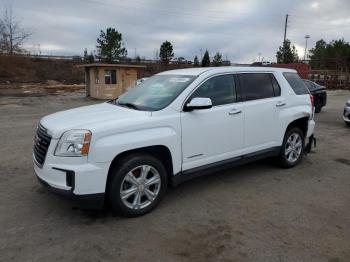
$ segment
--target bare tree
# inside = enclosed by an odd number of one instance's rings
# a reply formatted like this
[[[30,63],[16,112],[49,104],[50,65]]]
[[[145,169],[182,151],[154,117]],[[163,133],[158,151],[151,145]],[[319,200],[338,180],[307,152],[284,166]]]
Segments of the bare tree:
[[[12,6],[9,7],[5,7],[2,17],[0,19],[0,52],[10,54],[19,53],[23,52],[22,46],[24,42],[32,33],[22,28],[19,20],[15,16],[12,10]]]

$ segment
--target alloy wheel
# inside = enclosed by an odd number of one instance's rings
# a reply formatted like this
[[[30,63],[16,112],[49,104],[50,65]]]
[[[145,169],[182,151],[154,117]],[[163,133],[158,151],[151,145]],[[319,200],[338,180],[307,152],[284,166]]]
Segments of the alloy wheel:
[[[298,160],[301,154],[303,145],[301,136],[297,133],[292,133],[287,140],[285,148],[285,156],[288,161],[292,163]]]
[[[121,184],[120,191],[120,197],[122,201],[128,208],[136,210],[145,208],[154,202],[158,195],[160,191],[161,185],[161,178],[158,172],[154,167],[147,165],[142,165],[136,167],[126,174]]]

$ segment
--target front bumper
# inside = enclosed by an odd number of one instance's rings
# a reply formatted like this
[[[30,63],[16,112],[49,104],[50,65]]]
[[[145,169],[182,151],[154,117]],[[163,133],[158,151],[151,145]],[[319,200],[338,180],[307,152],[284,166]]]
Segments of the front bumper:
[[[77,201],[78,205],[85,208],[98,208],[103,207],[106,184],[110,163],[89,163],[87,157],[62,157],[54,156],[54,150],[56,147],[58,141],[54,139],[51,142],[47,152],[44,164],[40,167],[36,162],[34,156],[34,171],[41,184],[54,193],[58,194]]]
[[[350,107],[348,106],[347,105],[344,109],[343,116],[344,121],[346,122],[350,122]]]
[[[41,185],[48,189],[51,192],[56,194],[73,201],[81,208],[88,209],[100,209],[104,207],[105,199],[105,194],[103,193],[96,194],[78,195],[74,194],[72,190],[66,190],[57,188],[52,186],[38,176],[37,177],[37,178]]]

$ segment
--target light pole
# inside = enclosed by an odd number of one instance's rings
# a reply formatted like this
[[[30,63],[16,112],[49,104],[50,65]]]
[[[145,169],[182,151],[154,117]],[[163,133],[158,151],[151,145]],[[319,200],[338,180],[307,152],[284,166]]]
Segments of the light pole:
[[[305,42],[306,40],[305,44],[304,59],[304,63],[306,60],[307,48],[307,44],[308,40],[310,37],[310,35],[305,35]]]

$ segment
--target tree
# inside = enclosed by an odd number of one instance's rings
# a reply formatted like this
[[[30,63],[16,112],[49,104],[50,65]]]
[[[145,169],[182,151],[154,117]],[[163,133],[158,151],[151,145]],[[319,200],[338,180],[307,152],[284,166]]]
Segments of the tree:
[[[289,63],[293,63],[298,62],[298,54],[296,49],[294,45],[291,48],[291,44],[290,40],[286,39],[283,44],[283,46],[280,46],[279,49],[276,54],[277,62],[278,63],[284,63],[288,64]]]
[[[173,48],[172,44],[168,41],[164,41],[160,47],[160,50],[159,55],[161,62],[165,64],[168,64],[171,59],[172,58],[174,57]]]
[[[141,63],[141,58],[138,54],[135,59],[136,64],[137,63]]]
[[[199,66],[199,61],[197,55],[194,57],[194,66]]]
[[[31,34],[32,33],[22,27],[19,21],[15,16],[12,10],[12,6],[5,8],[3,15],[0,19],[0,52],[9,54],[20,53],[24,52],[22,46],[26,39],[30,37]]]
[[[110,63],[120,60],[121,58],[124,59],[127,55],[127,51],[122,42],[122,34],[118,32],[115,28],[107,28],[105,33],[102,29],[100,32],[100,36],[97,40],[97,44],[96,46],[99,59]]]
[[[342,67],[350,67],[350,44],[342,39],[337,40],[333,40],[327,44],[322,38],[321,40],[317,41],[315,47],[310,50],[310,64],[313,69],[339,69]]]
[[[210,65],[210,59],[208,50],[206,50],[204,54],[203,58],[201,62],[201,66],[204,67],[209,67]]]
[[[327,65],[327,43],[322,39],[321,39],[317,41],[314,48],[312,48],[309,52],[310,64],[312,68],[323,69],[325,69]]]
[[[88,52],[86,47],[84,50],[83,58],[85,62],[86,61],[88,57]]]
[[[88,51],[85,47],[84,52],[83,61],[87,63],[93,63],[94,61],[94,56],[91,50],[90,54],[88,54]]]
[[[222,64],[222,55],[218,52],[217,51],[213,59],[213,65],[216,66],[221,66]]]

